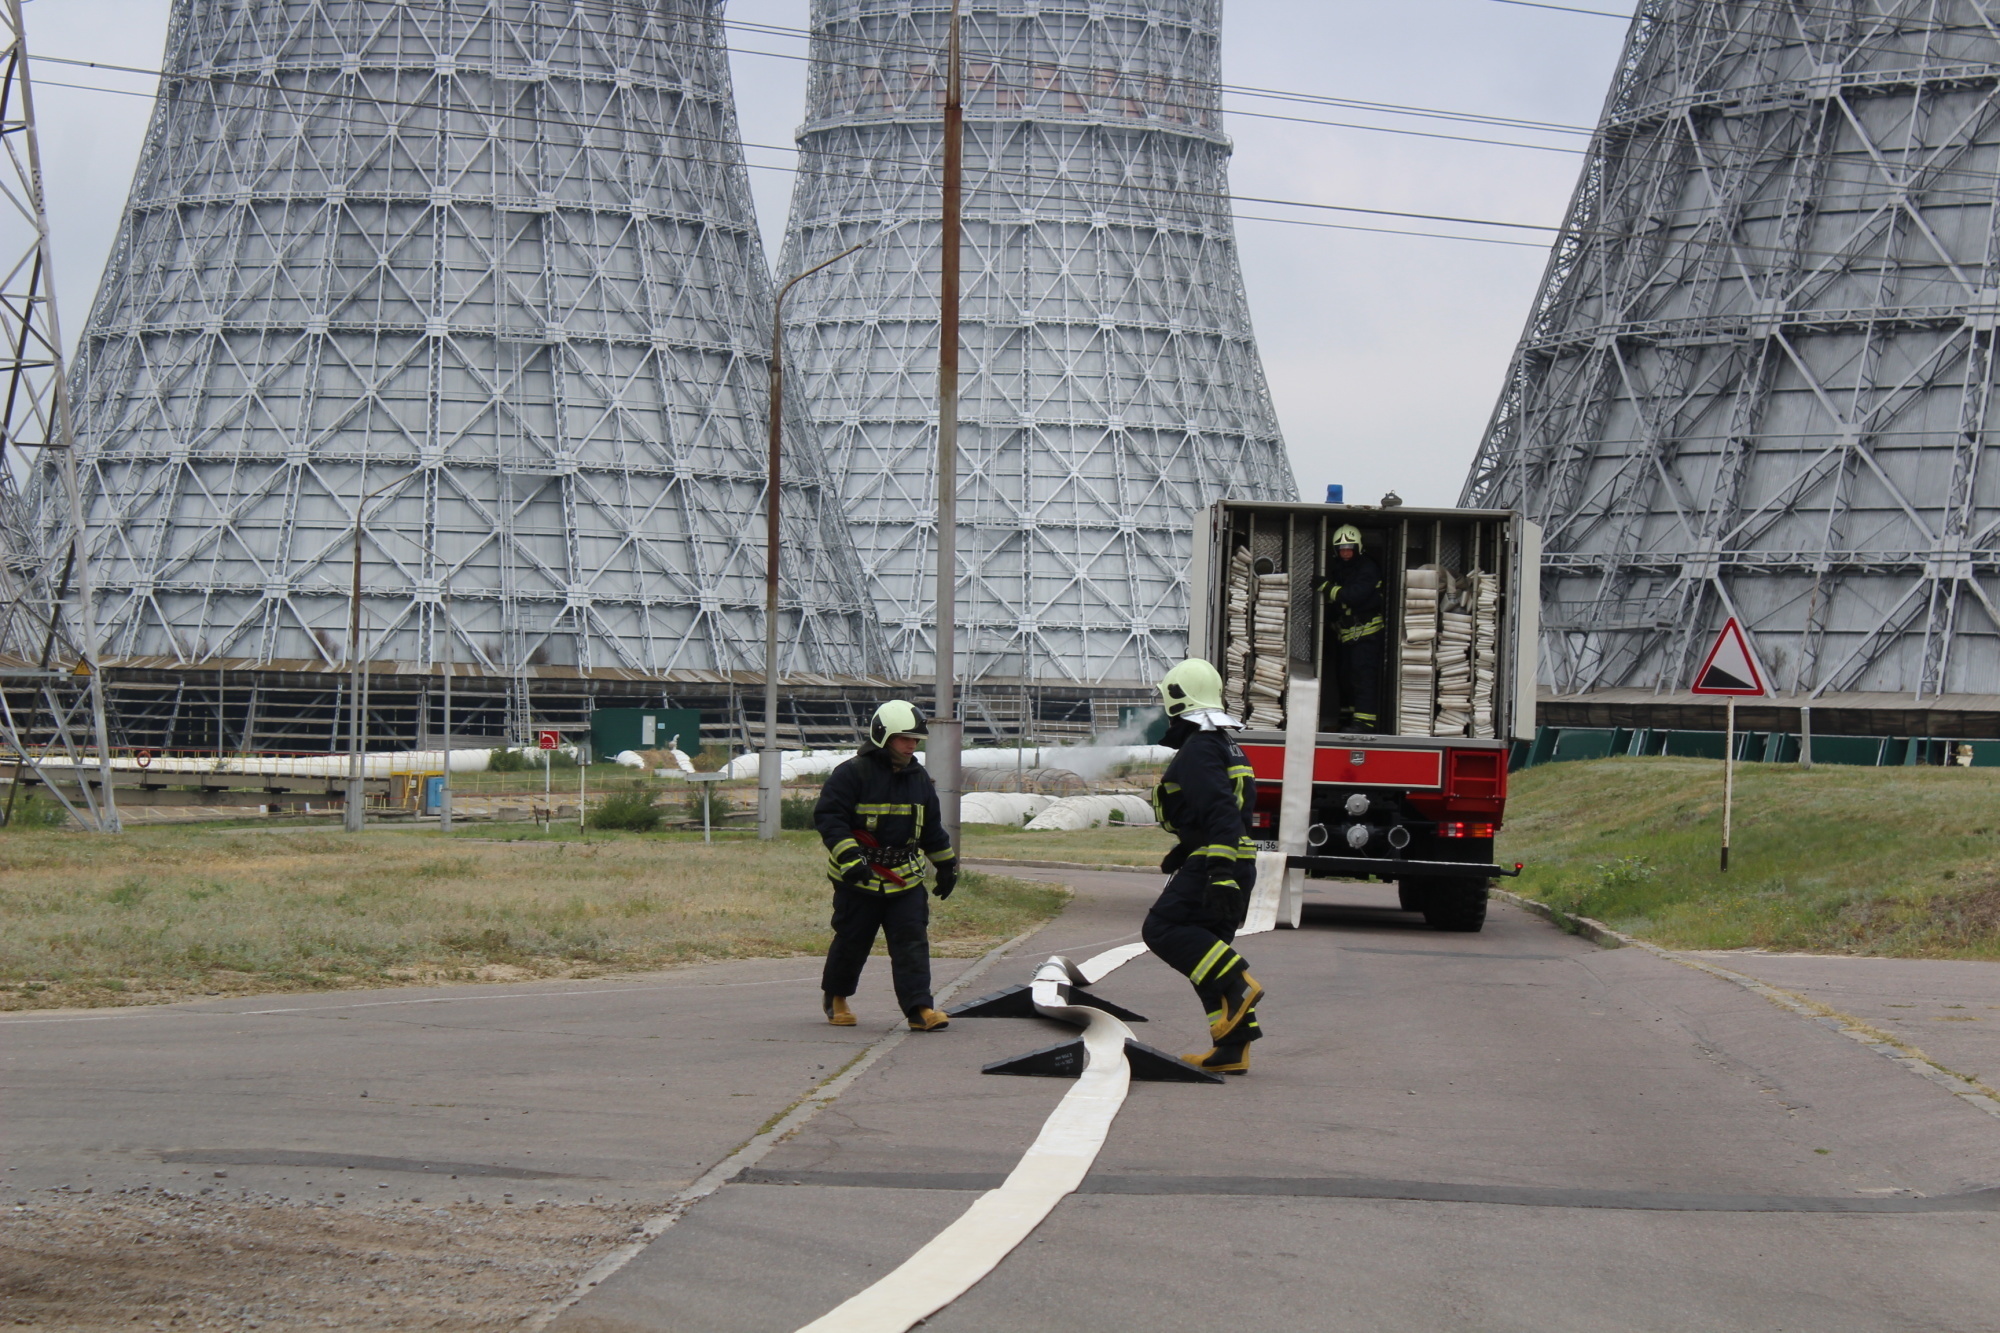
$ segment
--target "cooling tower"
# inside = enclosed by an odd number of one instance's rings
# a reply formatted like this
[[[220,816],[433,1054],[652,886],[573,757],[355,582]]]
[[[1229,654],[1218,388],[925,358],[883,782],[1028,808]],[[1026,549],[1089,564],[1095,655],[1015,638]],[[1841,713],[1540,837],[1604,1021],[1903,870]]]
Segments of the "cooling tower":
[[[969,679],[1147,683],[1186,651],[1189,556],[1195,515],[1216,498],[1290,499],[1295,489],[1251,332],[1229,208],[1218,90],[1219,0],[975,0],[963,10],[965,151],[960,462],[956,533],[958,658]],[[935,628],[940,182],[947,4],[942,0],[814,0],[807,122],[781,274],[798,273],[866,238],[865,248],[793,290],[786,334],[815,437],[828,456],[897,672],[916,676],[931,671]]]
[[[1796,4],[1642,0],[1567,218],[1464,494],[1470,504],[1520,507],[1546,527],[1543,663],[1556,693],[1683,690],[1725,616],[1742,619],[1779,690],[1808,701],[1924,700],[2000,692],[2000,484],[1993,356],[2000,305],[2000,38],[1979,6],[1961,1]]]
[[[361,518],[362,656],[426,667],[441,650],[436,621],[448,596],[454,662],[498,674],[548,666],[650,677],[762,668],[765,462],[770,283],[744,176],[718,0],[179,0],[173,10],[158,104],[80,355],[77,421],[106,652],[130,658],[314,665],[345,658],[353,531]],[[794,450],[783,489],[783,670],[853,673],[882,660],[852,551],[815,450]]]

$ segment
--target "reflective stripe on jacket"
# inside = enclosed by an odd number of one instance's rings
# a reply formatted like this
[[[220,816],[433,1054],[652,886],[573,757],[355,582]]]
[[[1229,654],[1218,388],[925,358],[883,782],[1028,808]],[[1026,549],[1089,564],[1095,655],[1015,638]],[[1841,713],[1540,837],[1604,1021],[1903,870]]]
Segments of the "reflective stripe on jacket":
[[[1253,872],[1256,850],[1248,835],[1248,815],[1255,802],[1255,780],[1245,755],[1227,730],[1193,732],[1182,744],[1153,792],[1154,810],[1162,828],[1177,835],[1191,862],[1200,858],[1211,880],[1235,878],[1232,872],[1240,865],[1245,876]]]
[[[839,883],[857,866],[867,864],[878,871],[864,887],[884,894],[923,886],[926,878],[924,857],[941,866],[956,856],[942,827],[940,809],[933,782],[924,767],[914,759],[899,771],[893,767],[886,752],[865,741],[858,756],[839,765],[827,778],[814,812],[814,822],[829,853],[827,875]],[[881,873],[885,871],[903,881],[899,884]]]
[[[1363,553],[1350,560],[1333,559],[1319,589],[1332,605],[1335,624],[1342,642],[1350,642],[1381,633],[1385,627],[1382,613],[1385,603],[1383,578],[1379,566]]]

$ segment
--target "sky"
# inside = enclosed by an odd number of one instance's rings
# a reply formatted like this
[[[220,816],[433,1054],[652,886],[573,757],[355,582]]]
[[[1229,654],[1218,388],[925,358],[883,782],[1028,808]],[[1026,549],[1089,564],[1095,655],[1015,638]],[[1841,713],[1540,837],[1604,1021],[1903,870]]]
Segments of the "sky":
[[[1327,483],[1342,483],[1350,502],[1372,503],[1393,488],[1408,504],[1454,504],[1545,267],[1549,231],[1488,228],[1239,201],[1238,242],[1259,347],[1303,499],[1322,499]],[[1625,20],[1489,0],[1226,0],[1223,37],[1224,84],[1586,128],[1594,124],[1626,32]],[[1555,226],[1577,181],[1583,135],[1228,95],[1224,123],[1235,144],[1230,183],[1236,196]],[[151,78],[43,64],[34,69],[58,302],[65,335],[73,341],[84,321],[116,229],[151,107]],[[737,98],[760,221],[771,256],[779,252],[791,184],[789,147],[803,112],[803,39],[739,30],[731,32]],[[157,69],[162,52],[169,0],[31,0],[24,8],[31,54]],[[730,0],[730,20],[798,29],[806,23],[808,0]],[[1537,145],[1510,148],[1258,117],[1248,112]],[[1251,219],[1279,217],[1399,230],[1477,235],[1509,244],[1348,231]],[[1551,0],[1556,5],[1629,13],[1632,0]],[[135,94],[65,88],[79,83]]]

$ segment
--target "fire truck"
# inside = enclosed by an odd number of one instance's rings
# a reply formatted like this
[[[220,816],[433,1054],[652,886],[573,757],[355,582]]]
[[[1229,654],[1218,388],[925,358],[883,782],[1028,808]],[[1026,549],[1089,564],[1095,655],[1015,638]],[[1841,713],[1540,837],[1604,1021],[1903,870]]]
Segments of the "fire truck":
[[[1512,511],[1225,501],[1212,506],[1199,527],[1191,572],[1191,646],[1223,672],[1226,708],[1246,723],[1239,739],[1258,781],[1252,835],[1266,851],[1281,854],[1289,882],[1301,890],[1300,877],[1394,883],[1399,905],[1441,931],[1481,930],[1491,883],[1521,868],[1494,864],[1494,841],[1504,818],[1511,741],[1533,736],[1541,531]],[[1350,524],[1362,537],[1358,558],[1379,572],[1381,628],[1328,600],[1329,579],[1351,581],[1353,570],[1331,543]]]

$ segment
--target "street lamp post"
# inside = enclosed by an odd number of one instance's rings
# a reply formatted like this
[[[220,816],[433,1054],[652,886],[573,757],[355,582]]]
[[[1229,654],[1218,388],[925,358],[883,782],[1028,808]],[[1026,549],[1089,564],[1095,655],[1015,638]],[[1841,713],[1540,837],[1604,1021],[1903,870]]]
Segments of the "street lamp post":
[[[963,123],[960,0],[952,0],[947,47],[941,214],[937,540],[935,663],[936,715],[930,726],[935,740],[929,747],[929,770],[937,788],[942,823],[954,847],[959,846],[962,726],[953,697],[955,666],[955,507],[957,472],[956,449],[959,397],[961,228]]]
[[[350,763],[343,821],[344,831],[359,832],[365,827],[365,801],[362,752],[365,737],[363,679],[360,651],[361,578],[361,544],[363,517],[368,501],[408,479],[411,474],[405,474],[365,494],[357,504],[353,540],[349,640],[350,672]]]
[[[782,446],[783,302],[793,286],[864,247],[874,239],[873,235],[791,278],[778,289],[774,302],[772,343],[769,374],[766,584],[766,617],[764,667],[764,745],[760,755],[759,776],[758,827],[760,840],[776,840],[780,829],[782,802],[781,754],[777,739],[780,501],[781,453]]]
[[[443,670],[443,699],[444,725],[442,774],[439,804],[439,832],[447,834],[451,831],[451,782],[452,666],[452,632],[450,606],[450,590],[448,581],[443,590],[441,601],[444,635]]]

